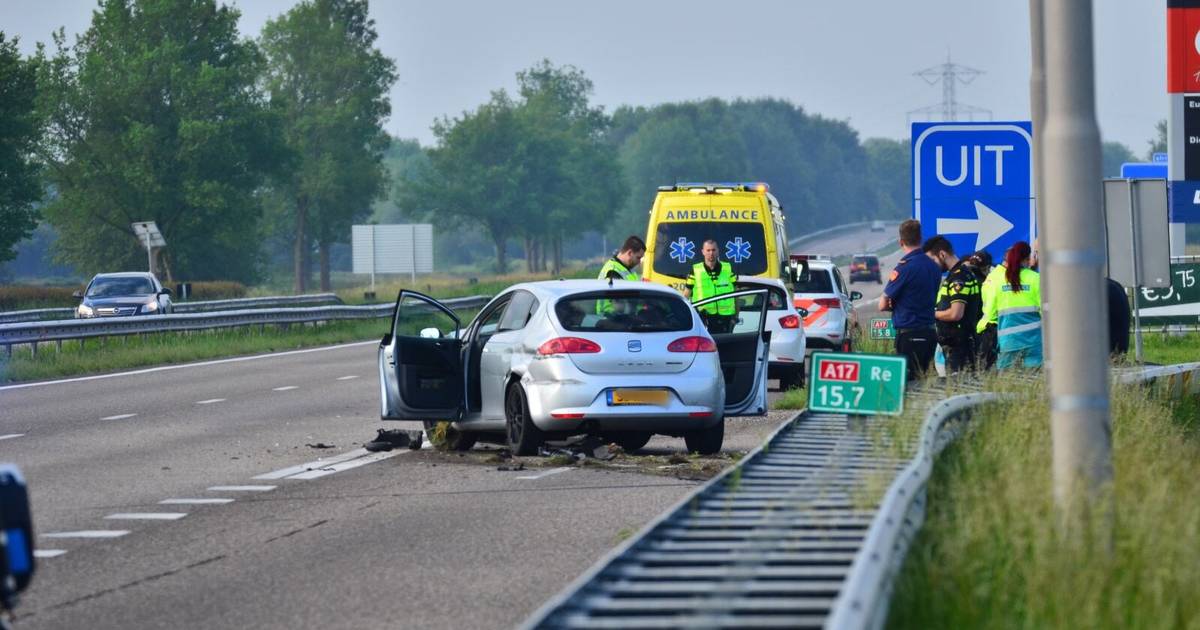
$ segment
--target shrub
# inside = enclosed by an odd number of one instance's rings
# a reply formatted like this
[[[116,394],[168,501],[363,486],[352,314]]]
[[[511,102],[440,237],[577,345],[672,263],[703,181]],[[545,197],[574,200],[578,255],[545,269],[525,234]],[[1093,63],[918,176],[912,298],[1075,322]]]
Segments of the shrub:
[[[242,298],[247,295],[247,287],[241,283],[232,281],[199,281],[191,283],[191,295],[187,301],[198,301]]]
[[[71,296],[75,290],[82,290],[84,286],[74,287],[57,287],[14,285],[0,285],[0,311],[7,311],[75,306],[79,301]]]

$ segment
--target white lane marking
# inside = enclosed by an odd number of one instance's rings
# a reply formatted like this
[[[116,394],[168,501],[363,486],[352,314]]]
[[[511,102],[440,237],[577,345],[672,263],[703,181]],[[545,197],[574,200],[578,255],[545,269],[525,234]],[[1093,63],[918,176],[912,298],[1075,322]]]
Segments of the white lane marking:
[[[105,520],[177,520],[187,516],[187,513],[169,512],[158,512],[154,513],[116,513],[105,516]]]
[[[283,387],[279,387],[273,388],[272,392],[273,391],[287,391],[291,390],[298,389],[298,386],[281,386]]]
[[[393,451],[379,452],[347,461],[333,464],[287,477],[289,479],[298,479],[305,480],[317,478],[354,468],[393,457],[405,451],[399,450],[391,450]]]
[[[26,434],[12,434],[0,435],[0,440],[4,440],[18,438],[23,436]]]
[[[120,414],[101,418],[101,420],[118,420],[130,418],[137,416],[139,414],[133,413],[129,413],[127,414]]]
[[[237,357],[178,365],[169,365],[130,371],[46,381],[0,386],[0,391],[79,382],[145,374],[166,371],[265,359],[271,358],[356,347],[380,344],[376,340],[305,349],[242,357]]]
[[[340,377],[339,377],[335,380],[342,381],[350,380],[358,378],[358,375],[348,375]]]
[[[323,467],[364,456],[369,453],[365,449],[359,448],[342,454],[326,458],[303,464],[297,465],[258,475],[253,477],[253,479],[260,480],[268,480],[285,478],[296,474]]]
[[[83,530],[79,531],[42,533],[40,537],[49,538],[116,538],[129,534],[129,530]]]
[[[219,504],[226,504],[235,501],[231,498],[173,498],[160,501],[159,504],[164,505],[196,505]]]
[[[263,492],[275,489],[278,486],[270,485],[230,485],[228,486],[214,486],[207,488],[208,491],[221,492],[225,491],[234,492]]]
[[[228,399],[220,398],[212,398],[214,399],[209,399],[198,401],[194,404],[201,405],[205,405],[217,403],[226,401]]]
[[[36,558],[51,558],[63,555],[63,554],[67,553],[67,550],[59,549],[35,549],[33,555]]]
[[[571,467],[561,467],[548,470],[544,472],[535,475],[521,476],[516,477],[516,479],[525,480],[534,480],[546,477],[552,475],[573,470]]]

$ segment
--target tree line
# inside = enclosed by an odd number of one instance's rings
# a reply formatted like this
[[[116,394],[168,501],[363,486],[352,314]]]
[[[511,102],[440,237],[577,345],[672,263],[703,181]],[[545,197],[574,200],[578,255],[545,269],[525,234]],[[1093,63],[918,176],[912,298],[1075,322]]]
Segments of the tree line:
[[[100,0],[88,30],[69,44],[62,29],[28,58],[0,31],[0,244],[0,264],[43,222],[56,232],[55,260],[85,273],[143,266],[145,259],[129,224],[154,219],[168,241],[159,266],[176,278],[256,281],[279,246],[286,247],[295,291],[306,291],[315,266],[323,290],[329,290],[333,244],[347,242],[353,222],[421,220],[436,223],[445,255],[508,272],[513,254],[523,257],[527,271],[560,271],[567,257],[591,257],[598,251],[582,234],[615,243],[630,233],[642,235],[657,186],[682,181],[767,181],[783,204],[791,236],[854,220],[904,217],[911,207],[909,141],[860,137],[848,122],[813,114],[783,99],[707,100],[605,110],[592,103],[593,85],[581,69],[542,60],[517,74],[515,92],[499,89],[475,109],[433,122],[433,146],[388,137],[381,126],[391,112],[388,94],[396,79],[395,63],[380,52],[366,0],[302,0],[250,40],[238,32],[239,11],[216,0]],[[1134,158],[1123,144],[1105,143],[1105,169]],[[47,241],[44,226],[35,235],[38,244]]]

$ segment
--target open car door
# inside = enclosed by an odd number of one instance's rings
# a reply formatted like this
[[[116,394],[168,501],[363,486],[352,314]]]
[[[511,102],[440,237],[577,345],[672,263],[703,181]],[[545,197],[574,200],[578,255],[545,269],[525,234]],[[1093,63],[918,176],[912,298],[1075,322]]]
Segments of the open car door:
[[[460,417],[464,398],[460,321],[453,311],[429,296],[411,290],[400,290],[393,315],[391,330],[381,341],[378,354],[381,395],[381,418],[391,420],[456,420]]]
[[[766,315],[769,299],[769,290],[759,289],[737,291],[694,303],[693,308],[715,303],[720,300],[733,299],[737,308],[732,322],[726,322],[727,332],[710,333],[716,344],[725,384],[725,416],[754,415],[765,415],[767,410],[767,372],[769,353],[769,331],[765,331]]]

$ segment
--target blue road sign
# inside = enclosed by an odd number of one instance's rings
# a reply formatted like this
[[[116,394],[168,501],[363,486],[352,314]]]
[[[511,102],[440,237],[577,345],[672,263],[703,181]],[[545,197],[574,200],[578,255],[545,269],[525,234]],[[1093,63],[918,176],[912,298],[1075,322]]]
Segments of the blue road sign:
[[[1169,197],[1169,222],[1174,223],[1200,223],[1200,181],[1179,180],[1181,181],[1168,181]]]
[[[912,123],[913,217],[920,221],[926,238],[935,234],[945,235],[960,255],[986,249],[999,261],[1012,243],[1023,240],[1030,242],[1036,237],[1036,213],[1033,186],[1031,122]]]
[[[1166,162],[1155,161],[1155,162],[1129,163],[1123,163],[1121,166],[1120,177],[1128,179],[1167,179],[1168,175],[1168,167]]]

